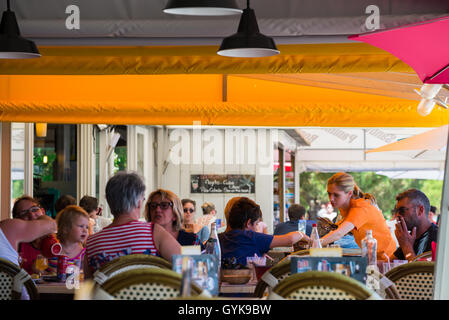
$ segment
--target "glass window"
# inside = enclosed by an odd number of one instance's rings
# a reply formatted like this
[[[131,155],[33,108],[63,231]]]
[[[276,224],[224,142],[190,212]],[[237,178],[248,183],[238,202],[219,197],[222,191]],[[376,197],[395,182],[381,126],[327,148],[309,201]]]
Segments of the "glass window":
[[[42,205],[46,210],[48,215],[55,217],[56,213],[54,207],[56,200],[63,195],[70,195],[76,198],[77,194],[77,129],[76,125],[60,124],[47,124],[47,136],[42,138],[35,136],[34,140],[33,179],[33,186],[34,196],[40,200]]]
[[[11,187],[12,205],[16,199],[24,194],[24,181],[25,159],[25,123],[12,123],[11,128]]]

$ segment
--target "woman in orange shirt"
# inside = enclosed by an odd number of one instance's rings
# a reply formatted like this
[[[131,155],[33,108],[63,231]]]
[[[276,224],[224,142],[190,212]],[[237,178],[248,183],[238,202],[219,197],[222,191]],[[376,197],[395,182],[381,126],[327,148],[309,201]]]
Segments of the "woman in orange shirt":
[[[362,192],[355,182],[352,176],[344,172],[340,172],[333,175],[328,181],[327,190],[330,202],[335,209],[339,209],[342,219],[337,223],[339,228],[324,236],[321,240],[322,245],[324,246],[339,239],[348,233],[352,232],[356,242],[361,248],[361,241],[366,235],[366,230],[372,230],[373,237],[377,240],[377,258],[384,260],[386,254],[389,258],[396,249],[396,243],[392,237],[385,219],[377,206],[375,198],[370,194]]]

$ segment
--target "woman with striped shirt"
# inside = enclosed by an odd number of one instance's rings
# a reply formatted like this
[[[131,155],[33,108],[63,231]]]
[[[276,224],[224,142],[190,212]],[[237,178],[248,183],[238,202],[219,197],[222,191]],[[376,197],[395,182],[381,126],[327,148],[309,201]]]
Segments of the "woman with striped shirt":
[[[145,222],[139,221],[141,208],[144,204],[145,198],[144,199],[145,186],[141,177],[135,173],[117,172],[108,182],[106,186],[106,198],[114,219],[112,223],[99,232],[88,237],[86,245],[85,264],[85,277],[90,278],[94,272],[107,262],[124,255],[133,254],[147,254],[160,256],[170,262],[173,254],[180,254],[181,247],[174,237],[170,234],[162,227],[151,222]]]

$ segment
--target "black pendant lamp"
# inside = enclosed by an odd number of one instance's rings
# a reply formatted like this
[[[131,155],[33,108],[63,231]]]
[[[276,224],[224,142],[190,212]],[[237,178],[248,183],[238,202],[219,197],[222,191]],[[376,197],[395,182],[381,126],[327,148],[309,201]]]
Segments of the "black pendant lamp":
[[[238,14],[242,13],[242,11],[237,5],[236,0],[169,0],[166,7],[163,11],[170,14],[184,15],[205,16],[220,16]]]
[[[20,32],[16,18],[14,12],[10,10],[10,2],[11,1],[7,0],[7,10],[3,12],[3,13],[0,25],[0,59],[15,59],[36,58],[41,56],[34,42],[26,39],[20,36]]]
[[[247,8],[243,10],[243,13],[241,17],[237,33],[224,39],[217,53],[219,55],[231,57],[241,57],[245,58],[250,57],[266,57],[275,55],[280,53],[275,44],[274,40],[270,37],[264,35],[259,32],[257,21],[254,10],[249,7],[249,0],[247,0]]]

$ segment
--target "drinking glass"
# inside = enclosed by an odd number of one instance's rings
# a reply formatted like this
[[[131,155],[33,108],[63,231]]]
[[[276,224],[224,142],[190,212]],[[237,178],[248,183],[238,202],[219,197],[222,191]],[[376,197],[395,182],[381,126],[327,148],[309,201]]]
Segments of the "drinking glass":
[[[299,231],[305,234],[306,232],[306,220],[298,220],[298,231]]]
[[[43,272],[48,268],[48,262],[46,258],[43,255],[39,254],[36,259],[35,262],[35,268],[38,273],[40,279],[40,276],[41,278]]]

